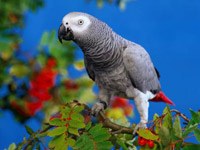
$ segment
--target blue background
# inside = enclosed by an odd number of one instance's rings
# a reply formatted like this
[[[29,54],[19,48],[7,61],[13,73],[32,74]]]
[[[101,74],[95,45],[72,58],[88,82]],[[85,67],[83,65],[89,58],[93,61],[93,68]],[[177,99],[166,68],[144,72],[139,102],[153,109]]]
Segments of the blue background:
[[[139,0],[128,3],[126,10],[122,12],[117,6],[111,5],[105,5],[102,9],[98,9],[95,2],[87,3],[83,0],[58,0],[56,1],[46,0],[45,7],[34,13],[27,12],[25,22],[26,26],[22,33],[23,41],[22,45],[23,49],[35,52],[43,31],[48,31],[59,28],[63,16],[72,11],[82,11],[93,15],[102,20],[112,27],[114,31],[115,31],[124,37],[141,45],[149,52],[154,63],[161,75],[161,82],[163,91],[173,100],[176,106],[171,107],[179,110],[189,116],[190,116],[188,108],[191,108],[196,111],[200,108],[200,79],[200,45],[200,0],[149,0],[147,1]],[[22,137],[27,135],[23,126],[15,121],[11,113],[9,112],[5,112],[1,114],[0,121],[0,149],[8,147],[9,143],[22,141]],[[152,118],[153,113],[161,113],[166,104],[161,103],[150,103],[150,114],[149,118]],[[40,125],[36,119],[32,119],[26,123],[36,130],[39,129]],[[80,50],[76,52],[76,58],[82,58],[82,53]],[[136,111],[136,117],[132,119],[134,122],[138,122],[138,115]],[[70,73],[74,76],[77,74]]]

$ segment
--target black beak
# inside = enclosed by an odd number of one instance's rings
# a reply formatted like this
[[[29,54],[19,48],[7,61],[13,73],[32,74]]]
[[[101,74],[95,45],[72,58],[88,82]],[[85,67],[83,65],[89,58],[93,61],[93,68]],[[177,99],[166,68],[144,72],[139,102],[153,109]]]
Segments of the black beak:
[[[63,24],[61,24],[59,29],[58,32],[58,38],[61,44],[63,39],[66,40],[73,40],[73,33],[70,27],[67,27],[67,30]]]
[[[65,28],[63,24],[61,24],[59,29],[58,32],[58,38],[60,42],[61,44],[62,42],[62,40],[66,33]]]

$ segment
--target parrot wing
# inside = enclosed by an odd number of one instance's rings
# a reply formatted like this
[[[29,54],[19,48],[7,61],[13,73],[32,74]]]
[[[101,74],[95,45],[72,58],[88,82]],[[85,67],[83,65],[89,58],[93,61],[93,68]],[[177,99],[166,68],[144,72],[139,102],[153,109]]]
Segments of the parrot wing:
[[[148,53],[146,52],[144,48],[143,48],[139,45],[132,45],[134,46],[129,46],[124,49],[123,56],[123,61],[126,69],[132,82],[133,86],[144,93],[146,93],[146,91],[150,91],[154,94],[160,91],[161,89],[159,81],[159,74],[158,72],[153,65],[153,64]]]
[[[86,58],[84,58],[85,67],[89,77],[94,81],[95,81],[95,73],[94,75],[92,64],[91,66]]]

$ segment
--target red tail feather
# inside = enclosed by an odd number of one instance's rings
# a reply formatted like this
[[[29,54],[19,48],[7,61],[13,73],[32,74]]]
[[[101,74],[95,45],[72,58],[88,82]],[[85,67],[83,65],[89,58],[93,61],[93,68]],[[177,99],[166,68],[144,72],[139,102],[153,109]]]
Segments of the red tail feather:
[[[165,95],[161,90],[160,92],[158,92],[154,98],[150,99],[150,101],[158,102],[162,102],[167,103],[171,105],[174,105],[174,103],[166,96]]]

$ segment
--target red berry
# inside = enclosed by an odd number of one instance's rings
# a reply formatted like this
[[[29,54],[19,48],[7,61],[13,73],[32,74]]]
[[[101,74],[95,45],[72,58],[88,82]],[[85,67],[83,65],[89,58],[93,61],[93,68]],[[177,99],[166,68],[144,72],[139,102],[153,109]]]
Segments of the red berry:
[[[147,142],[147,140],[141,137],[139,137],[138,140],[138,144],[141,146],[145,146]]]
[[[47,65],[46,63],[47,67],[48,67],[52,68],[56,66],[57,62],[56,63],[56,59],[52,58],[49,58],[47,61]]]
[[[130,116],[132,114],[133,110],[133,106],[131,105],[127,105],[129,106],[124,107],[124,112],[126,116]]]
[[[70,121],[71,119],[71,117],[68,117],[67,120]]]
[[[79,86],[78,85],[75,81],[71,80],[67,80],[66,82],[65,80],[65,88],[68,90],[78,90]]]
[[[148,140],[147,145],[148,143],[149,148],[153,148],[154,146],[154,142],[152,140]]]
[[[111,107],[115,108],[120,107],[125,107],[129,104],[128,103],[127,99],[126,99],[119,97],[114,97],[114,98],[111,104]]]

